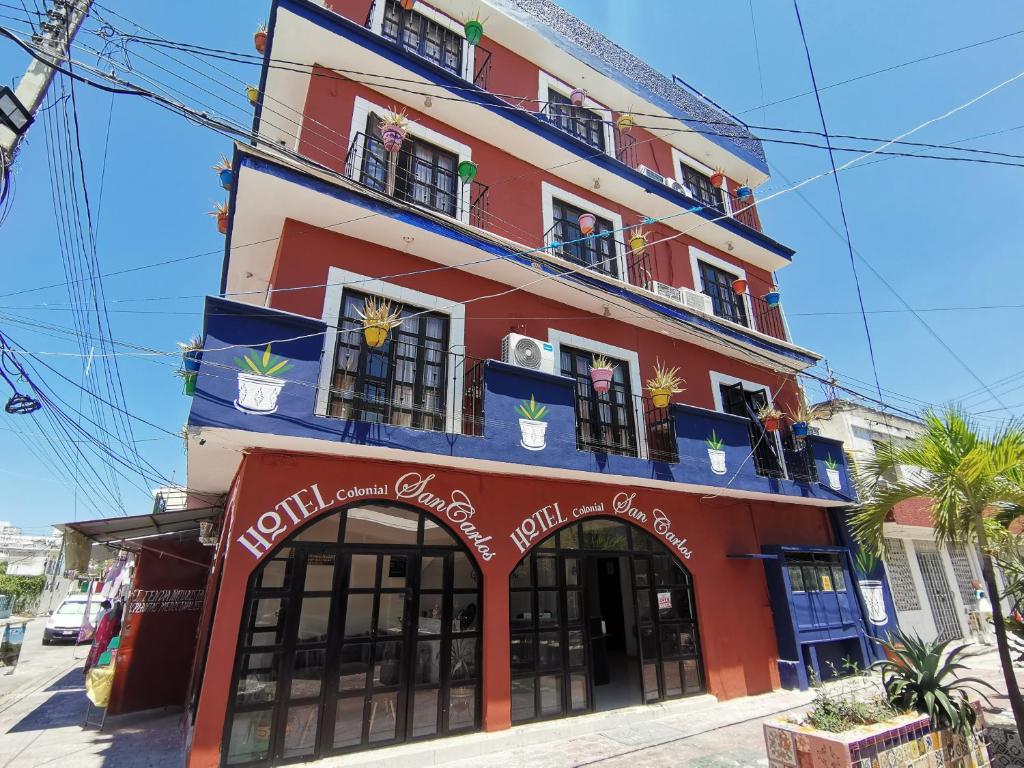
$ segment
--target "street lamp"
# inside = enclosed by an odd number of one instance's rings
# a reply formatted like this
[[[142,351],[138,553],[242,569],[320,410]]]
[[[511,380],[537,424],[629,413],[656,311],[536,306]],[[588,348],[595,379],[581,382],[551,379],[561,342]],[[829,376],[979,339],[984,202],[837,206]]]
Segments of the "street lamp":
[[[7,127],[17,136],[21,136],[27,129],[33,120],[33,116],[22,104],[9,87],[4,86],[0,88],[0,123]]]

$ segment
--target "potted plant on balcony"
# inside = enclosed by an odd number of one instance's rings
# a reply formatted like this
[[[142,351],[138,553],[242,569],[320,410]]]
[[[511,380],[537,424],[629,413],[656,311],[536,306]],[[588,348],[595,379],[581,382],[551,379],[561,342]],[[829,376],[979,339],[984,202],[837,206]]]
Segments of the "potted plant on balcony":
[[[256,415],[266,415],[276,412],[278,397],[286,382],[281,376],[291,368],[292,364],[287,360],[271,353],[271,346],[269,342],[262,353],[252,350],[245,357],[235,359],[235,364],[240,370],[237,375],[238,383],[238,398],[234,404],[239,411]]]
[[[629,236],[629,242],[631,250],[635,254],[642,254],[646,248],[648,241],[648,237],[646,232],[639,226],[631,229]]]
[[[471,18],[464,20],[464,30],[466,39],[469,44],[474,46],[478,44],[482,38],[484,31],[483,24],[479,17],[479,12]]]
[[[478,167],[476,163],[471,160],[467,159],[460,162],[457,167],[457,173],[464,184],[468,184],[473,182],[477,175]]]
[[[809,423],[819,416],[818,410],[808,404],[804,392],[800,390],[796,407],[787,410],[786,414],[790,420],[792,433],[794,437],[801,440],[806,437],[809,432]]]
[[[253,105],[256,105],[259,98],[259,91],[257,87],[252,85],[247,85],[245,90],[248,101]]]
[[[681,385],[686,383],[678,374],[680,368],[676,367],[669,369],[661,364],[660,360],[656,360],[654,376],[646,382],[648,389],[651,394],[653,405],[659,408],[664,408],[669,405],[672,394],[684,391]]]
[[[519,421],[521,432],[521,446],[527,450],[536,451],[543,450],[546,446],[546,432],[547,424],[543,419],[548,410],[546,406],[536,404],[533,394],[529,403],[523,402],[515,408],[520,416]]]
[[[616,121],[617,126],[619,131],[624,134],[628,134],[635,124],[635,118],[631,113],[626,112],[619,115]]]
[[[582,106],[587,98],[587,92],[585,89],[576,87],[571,91],[570,96],[571,103],[575,106]]]
[[[207,214],[215,217],[217,224],[218,231],[222,234],[226,234],[228,229],[228,220],[229,216],[227,203],[215,203],[212,211]]]
[[[774,285],[771,290],[767,292],[763,295],[763,299],[769,307],[778,307],[781,301],[781,297],[780,293]]]
[[[741,200],[746,200],[752,196],[752,191],[750,187],[745,183],[737,188],[736,193],[736,197]]]
[[[726,463],[726,455],[724,449],[724,443],[713,430],[711,434],[706,440],[707,451],[710,463],[711,471],[717,475],[723,475],[727,472]]]
[[[267,40],[267,28],[264,22],[260,22],[254,34],[254,46],[258,53],[262,54],[265,52]]]
[[[747,281],[742,278],[736,278],[731,282],[731,286],[734,293],[738,295],[741,295],[746,292],[748,285]]]
[[[233,182],[233,172],[230,160],[223,154],[218,163],[212,168],[218,172],[218,176],[221,186],[226,190],[230,190]]]
[[[355,310],[360,317],[366,342],[369,347],[376,348],[382,346],[387,339],[390,330],[402,324],[401,309],[392,310],[391,301],[370,296],[365,299],[363,311]]]
[[[767,432],[777,432],[780,428],[781,416],[781,412],[769,404],[766,404],[759,409],[757,414],[759,419]]]
[[[176,372],[184,379],[184,393],[189,396],[194,395],[197,376],[200,365],[199,352],[202,348],[202,338],[198,335],[186,342],[179,342],[178,345],[182,352],[183,368]]]
[[[842,487],[838,464],[829,453],[825,462],[826,467],[827,483],[830,488],[837,491]]]
[[[721,189],[725,183],[725,175],[723,170],[717,167],[714,172],[710,177],[710,184],[717,189]]]
[[[609,391],[616,366],[610,362],[606,356],[598,354],[592,357],[590,368],[590,375],[594,391],[600,393],[605,393]]]
[[[578,224],[580,231],[583,235],[588,235],[592,233],[596,225],[596,217],[594,214],[584,212],[578,218]]]
[[[379,127],[379,131],[383,145],[386,151],[392,154],[398,153],[407,134],[408,124],[405,110],[390,112],[382,118]]]

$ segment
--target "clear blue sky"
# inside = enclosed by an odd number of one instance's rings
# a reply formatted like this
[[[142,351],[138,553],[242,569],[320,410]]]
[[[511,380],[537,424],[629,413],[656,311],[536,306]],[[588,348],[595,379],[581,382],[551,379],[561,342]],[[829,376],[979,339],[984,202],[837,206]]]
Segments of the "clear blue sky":
[[[205,253],[188,261],[106,279],[106,292],[115,339],[168,351],[201,328],[202,294],[218,290],[223,239],[205,213],[223,195],[210,168],[230,147],[228,140],[139,99],[115,96],[105,170],[102,163],[111,97],[80,86],[76,94],[101,267],[104,272]],[[1024,262],[1020,257],[1019,168],[895,158],[841,174],[854,247],[915,308],[1023,304]],[[752,124],[815,130],[820,127],[813,96],[762,109],[757,106],[808,90],[810,81],[792,6],[787,0],[753,0],[753,17],[747,0],[697,4],[660,0],[635,3],[563,0],[563,5],[665,73],[676,73]],[[867,392],[872,376],[845,243],[827,224],[840,227],[834,184],[826,179],[765,204],[760,211],[767,233],[798,250],[793,264],[778,275],[795,340],[825,355],[843,382]],[[967,8],[951,1],[841,4],[804,1],[802,9],[820,86],[926,55],[1024,29],[1024,6],[1008,0]],[[821,94],[831,132],[889,138],[942,113],[1024,69],[1024,34],[828,90]],[[883,388],[932,404],[959,398],[979,385],[909,313],[877,313],[903,307],[861,261],[859,268]],[[1,295],[65,280],[56,234],[43,121],[38,121],[19,157],[13,210],[0,232]],[[0,420],[0,517],[36,531],[52,523],[97,514],[25,446],[42,446],[38,418],[1,415]],[[266,12],[260,1],[227,0],[219,2],[139,3],[109,0],[104,4],[165,37],[249,53],[253,28]],[[924,312],[925,320],[984,382],[996,382],[1024,368],[1019,339],[1024,309]],[[189,404],[168,358],[123,357],[119,360],[129,411],[172,433],[182,428]],[[72,327],[65,288],[0,297],[0,329],[34,352],[77,353],[77,344],[59,331],[26,326],[33,322]],[[247,125],[252,117],[238,81],[205,67],[215,83],[145,48],[128,48],[138,83],[152,77]],[[1019,125],[1024,79],[909,139],[940,144]],[[827,169],[828,157],[822,150],[766,144],[776,174],[761,195]],[[144,423],[134,422],[140,453],[166,477],[184,478],[182,441]],[[13,85],[28,57],[11,42],[0,40],[0,80]],[[1024,129],[970,142],[966,146],[1024,155]],[[151,502],[141,479],[118,480],[129,513],[147,512]],[[1015,415],[1024,414],[1023,377],[996,387]],[[39,357],[73,380],[81,376],[83,361],[75,356]],[[0,23],[20,31],[25,17],[17,0],[3,0]],[[78,408],[78,391],[47,371],[45,378],[56,394]],[[993,401],[974,396],[966,402],[989,418],[1004,416]],[[256,69],[222,62],[216,64],[242,80],[256,80]],[[187,75],[191,83],[179,81],[156,65]],[[80,42],[100,49],[98,37],[85,34]],[[763,78],[759,78],[754,42],[756,28]],[[96,54],[77,50],[76,57],[95,64]],[[124,31],[131,25],[101,10]],[[892,396],[892,404],[912,408],[911,402]]]

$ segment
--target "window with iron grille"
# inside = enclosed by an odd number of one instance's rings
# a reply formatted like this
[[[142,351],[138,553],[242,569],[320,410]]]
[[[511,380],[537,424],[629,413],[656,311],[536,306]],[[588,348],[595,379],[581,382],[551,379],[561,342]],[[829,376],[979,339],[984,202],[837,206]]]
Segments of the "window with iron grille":
[[[913,579],[909,561],[904,543],[901,539],[884,538],[884,562],[887,568],[890,586],[896,608],[900,611],[914,611],[922,609]]]
[[[702,283],[702,292],[712,298],[714,315],[745,326],[750,327],[745,300],[743,296],[735,293],[732,287],[732,283],[737,276],[703,261],[698,261]]]
[[[757,473],[769,477],[784,478],[786,474],[779,452],[780,446],[775,434],[767,431],[758,417],[758,411],[769,403],[768,395],[765,389],[746,390],[741,383],[720,385],[723,411],[738,416],[748,418],[753,461]]]
[[[977,577],[971,564],[966,548],[961,542],[957,544],[947,544],[949,554],[957,584],[964,605],[971,611],[976,601],[974,593],[975,589],[972,583]]]
[[[606,151],[605,124],[601,116],[596,112],[581,106],[574,105],[570,98],[550,88],[548,94],[548,117],[558,128],[603,152]]]
[[[681,167],[683,184],[690,190],[695,200],[724,214],[722,191],[711,184],[710,178],[699,171],[681,162]]]
[[[559,245],[557,251],[561,257],[573,263],[615,278],[619,278],[619,265],[614,237],[610,234],[604,237],[596,237],[598,233],[614,231],[612,223],[606,219],[596,218],[594,232],[585,239],[579,227],[578,220],[583,210],[557,199],[552,200],[553,218],[552,236]]]
[[[407,305],[393,305],[405,318],[399,327],[392,329],[382,347],[372,348],[366,344],[359,315],[367,295],[346,290],[343,297],[328,407],[328,416],[360,421],[442,431],[446,422],[446,382],[449,317]]]
[[[562,346],[560,351],[561,374],[576,380],[576,409],[577,449],[588,451],[637,456],[637,439],[628,363],[620,360],[610,360],[615,367],[610,389],[605,393],[598,393],[593,389],[590,373],[592,353]]]
[[[371,114],[368,119],[360,178],[362,184],[404,201],[420,205],[453,217],[457,215],[460,190],[457,172],[458,156],[415,137],[407,136],[395,159],[386,151],[380,137],[381,118]]]
[[[403,9],[397,0],[387,0],[381,33],[383,37],[424,58],[443,68],[461,76],[463,72],[463,48],[464,38],[446,27],[425,17],[423,14]]]

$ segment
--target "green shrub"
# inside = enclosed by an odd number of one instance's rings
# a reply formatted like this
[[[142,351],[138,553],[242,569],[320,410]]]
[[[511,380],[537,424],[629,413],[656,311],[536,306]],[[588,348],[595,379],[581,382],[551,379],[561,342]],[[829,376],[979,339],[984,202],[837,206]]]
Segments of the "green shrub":
[[[890,704],[882,692],[877,689],[877,682],[869,673],[861,671],[856,663],[846,660],[843,664],[843,672],[849,676],[846,680],[828,685],[823,685],[811,669],[811,682],[815,692],[815,697],[805,715],[806,723],[821,731],[840,733],[859,726],[883,722],[898,714]],[[837,674],[834,665],[829,664],[833,672]],[[874,686],[875,693],[869,693]]]

